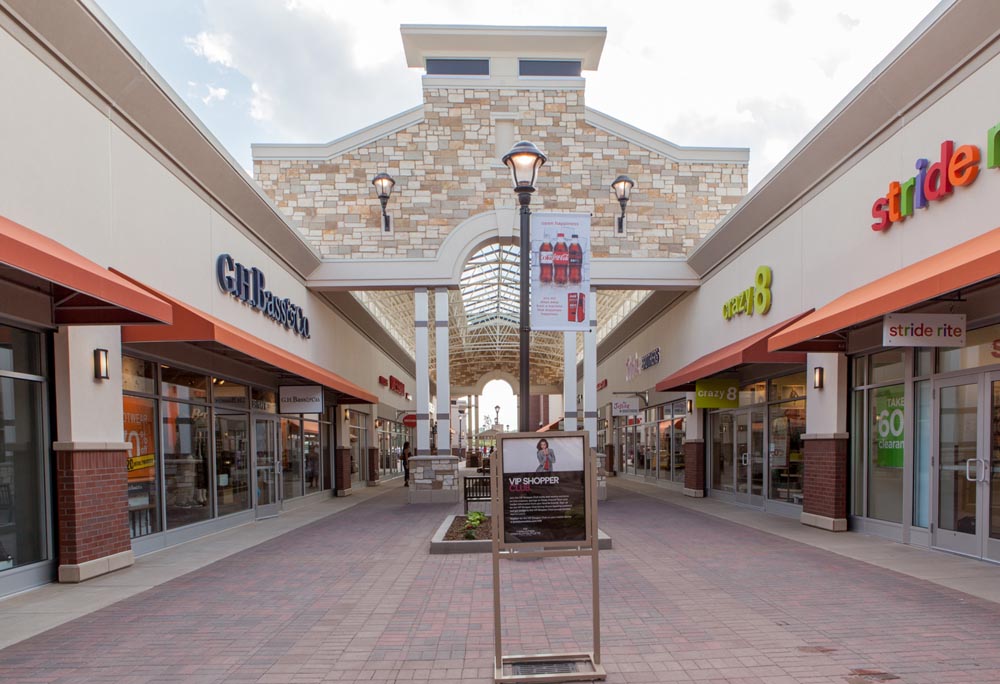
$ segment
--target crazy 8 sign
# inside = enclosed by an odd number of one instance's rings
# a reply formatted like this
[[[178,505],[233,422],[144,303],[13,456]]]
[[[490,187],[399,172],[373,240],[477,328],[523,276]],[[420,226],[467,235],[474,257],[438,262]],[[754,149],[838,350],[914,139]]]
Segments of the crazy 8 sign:
[[[915,215],[917,209],[928,209],[931,202],[945,199],[952,194],[955,188],[971,185],[979,175],[981,156],[980,148],[973,145],[962,145],[956,148],[953,140],[945,140],[940,145],[939,159],[932,164],[927,158],[918,158],[914,164],[916,175],[902,182],[894,181],[889,183],[886,195],[875,200],[870,214],[875,221],[870,228],[877,233],[889,229],[892,225]],[[986,168],[1000,168],[1000,123],[987,132]]]
[[[752,316],[755,312],[763,315],[769,311],[772,298],[771,294],[772,274],[771,268],[767,266],[759,266],[756,271],[753,286],[742,291],[723,304],[722,311],[723,317],[727,320],[731,320],[735,315],[746,314]]]
[[[302,308],[294,304],[288,298],[282,299],[265,289],[265,278],[263,272],[255,267],[247,267],[236,261],[228,254],[222,254],[217,258],[216,273],[219,287],[226,293],[259,311],[277,323],[306,339],[310,338],[308,318],[304,314]]]

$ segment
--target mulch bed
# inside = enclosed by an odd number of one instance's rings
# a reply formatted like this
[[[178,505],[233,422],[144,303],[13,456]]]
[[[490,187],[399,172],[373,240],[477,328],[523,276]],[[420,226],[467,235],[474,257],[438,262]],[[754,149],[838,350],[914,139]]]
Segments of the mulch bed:
[[[465,536],[465,525],[466,521],[465,516],[456,516],[448,530],[444,536],[444,541],[462,541],[467,540]],[[475,534],[474,540],[491,540],[491,518],[487,517],[474,531]]]

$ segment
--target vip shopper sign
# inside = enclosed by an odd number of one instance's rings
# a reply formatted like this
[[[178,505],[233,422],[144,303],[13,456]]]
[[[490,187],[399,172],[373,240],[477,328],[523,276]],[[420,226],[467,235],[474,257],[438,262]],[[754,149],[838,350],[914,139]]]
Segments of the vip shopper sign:
[[[499,480],[502,504],[502,540],[504,544],[533,544],[559,542],[584,542],[588,540],[587,478],[586,432],[568,433],[515,433],[510,436],[501,436],[499,450]]]
[[[531,328],[535,330],[568,331],[585,331],[589,329],[589,320],[587,316],[587,300],[590,296],[590,215],[585,213],[533,213],[531,229]]]

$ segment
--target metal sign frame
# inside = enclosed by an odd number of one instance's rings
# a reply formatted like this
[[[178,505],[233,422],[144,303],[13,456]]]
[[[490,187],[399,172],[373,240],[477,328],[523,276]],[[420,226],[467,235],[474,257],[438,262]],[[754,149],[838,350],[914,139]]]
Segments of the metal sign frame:
[[[599,559],[597,513],[597,460],[589,444],[589,434],[586,430],[565,432],[527,433],[504,433],[498,436],[498,447],[495,463],[491,463],[493,595],[494,602],[495,684],[512,682],[539,683],[605,680],[607,675],[601,661],[600,635],[599,576]],[[500,559],[509,560],[569,556],[591,557],[592,563],[592,588],[593,650],[586,652],[504,655],[502,645]],[[503,498],[504,466],[504,441],[532,439],[563,438],[580,438],[582,443],[585,502],[585,519],[586,539],[581,541],[525,542],[505,542]],[[514,674],[513,666],[525,663],[575,663],[577,672],[535,674]]]

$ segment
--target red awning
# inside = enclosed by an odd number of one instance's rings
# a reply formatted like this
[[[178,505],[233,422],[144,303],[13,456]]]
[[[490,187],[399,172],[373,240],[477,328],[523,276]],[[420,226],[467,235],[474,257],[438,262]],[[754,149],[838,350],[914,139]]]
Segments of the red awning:
[[[767,338],[810,313],[807,312],[781,322],[704,356],[682,368],[656,384],[655,391],[663,391],[685,389],[693,389],[694,380],[702,379],[742,364],[753,363],[784,363],[805,364],[806,354],[797,352],[767,352]]]
[[[377,397],[354,384],[319,366],[270,343],[249,334],[225,322],[169,296],[141,285],[170,304],[173,310],[173,323],[165,326],[126,326],[122,328],[122,343],[188,342],[193,343],[214,343],[235,351],[280,370],[318,384],[345,395],[342,403],[378,403]]]
[[[53,299],[54,322],[59,325],[108,325],[126,323],[168,323],[172,320],[170,305],[52,239],[29,229],[0,215],[0,265],[13,269],[11,279],[30,286],[45,287]],[[18,273],[29,276],[25,281]]]
[[[901,310],[947,293],[1000,275],[1000,227],[989,232],[910,265],[841,296],[773,336],[767,345],[770,350],[777,351]]]

